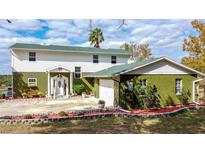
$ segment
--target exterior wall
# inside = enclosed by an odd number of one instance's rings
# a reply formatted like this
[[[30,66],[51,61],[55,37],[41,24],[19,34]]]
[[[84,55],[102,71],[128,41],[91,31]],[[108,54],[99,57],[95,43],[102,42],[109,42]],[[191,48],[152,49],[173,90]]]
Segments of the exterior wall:
[[[191,75],[179,74],[175,75],[171,74],[167,75],[160,74],[156,74],[154,75],[121,75],[121,83],[125,82],[135,77],[136,77],[140,80],[141,79],[147,79],[148,84],[154,85],[157,87],[158,93],[160,97],[160,103],[166,105],[176,104],[180,104],[180,102],[175,92],[175,80],[178,79],[182,79],[182,89],[184,90],[188,90],[192,93],[192,83],[195,79],[196,81],[196,75]],[[189,101],[192,102],[192,94]],[[122,101],[121,99],[120,102]]]
[[[22,93],[27,91],[28,89],[28,82],[27,84],[28,78],[37,78],[37,86],[39,90],[39,91],[46,92],[47,92],[47,87],[48,80],[47,82],[48,76],[48,74],[43,72],[13,72],[13,83],[14,97],[20,97]],[[76,79],[74,77],[73,82],[73,86],[76,84],[84,84],[88,92],[89,91],[93,91],[94,89],[94,78],[84,79],[86,78]],[[64,76],[68,77],[69,89],[70,91],[70,82],[69,84],[70,78],[70,73],[68,72],[61,72],[60,74],[64,75]],[[59,74],[59,73],[54,72],[50,72],[50,77],[53,77]]]
[[[47,90],[47,73],[41,72],[13,72],[13,87],[14,97],[20,97],[22,93],[27,91],[28,89],[28,82],[27,84],[28,78],[37,78],[37,86],[39,90],[39,91],[46,92]]]
[[[99,80],[100,79],[96,78],[94,80],[94,94],[96,98],[99,98]]]
[[[76,66],[80,66],[82,72],[95,72],[112,66],[117,65],[115,64],[111,64],[111,55],[100,55],[99,53],[99,63],[97,64],[93,63],[93,54],[75,53],[58,52],[40,51],[36,51],[36,60],[35,62],[31,62],[27,59],[29,59],[29,51],[19,50],[14,50],[16,51],[12,51],[12,58],[11,56],[12,62],[12,67],[14,72],[45,72],[47,69],[59,66],[67,68],[69,71],[74,72],[75,65]],[[127,63],[129,56],[125,55],[116,55],[117,57],[117,64],[121,64],[123,64]]]
[[[160,61],[155,63],[151,65],[146,66],[142,68],[132,71],[131,71],[125,74],[191,74],[191,72],[172,63],[168,62],[165,60],[162,61]]]

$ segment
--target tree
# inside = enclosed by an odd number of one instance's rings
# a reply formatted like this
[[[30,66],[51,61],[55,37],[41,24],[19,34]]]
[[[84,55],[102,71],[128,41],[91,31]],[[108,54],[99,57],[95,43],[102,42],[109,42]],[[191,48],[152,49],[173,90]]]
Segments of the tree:
[[[134,60],[138,60],[140,61],[148,59],[150,59],[152,55],[151,50],[149,47],[149,44],[137,44],[133,42],[129,42],[131,43],[124,43],[120,48],[124,49],[130,52],[132,52],[132,57]]]
[[[101,44],[104,40],[103,33],[100,28],[96,28],[92,30],[91,31],[89,35],[89,40],[91,45],[94,45],[94,47],[99,48],[100,48],[100,42]]]
[[[185,51],[189,52],[189,56],[184,57],[181,59],[181,63],[190,67],[192,67],[192,68],[205,73],[205,37],[205,23],[199,20],[195,20],[191,22],[193,28],[199,33],[198,36],[188,36],[188,38],[184,39],[183,47],[183,51]]]

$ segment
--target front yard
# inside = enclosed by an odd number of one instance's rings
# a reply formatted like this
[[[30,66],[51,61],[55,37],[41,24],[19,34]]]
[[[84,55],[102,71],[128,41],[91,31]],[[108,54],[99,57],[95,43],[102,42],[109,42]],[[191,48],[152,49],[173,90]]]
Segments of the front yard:
[[[55,134],[62,133],[79,133],[83,134],[92,133],[131,133],[205,133],[205,119],[204,121],[205,114],[205,110],[197,110],[181,114],[174,117],[164,118],[145,119],[135,118],[118,118],[120,117],[114,118],[99,119],[91,120],[68,120],[63,122],[59,122],[52,124],[48,124],[35,126],[15,125],[0,125],[0,133],[57,133]]]

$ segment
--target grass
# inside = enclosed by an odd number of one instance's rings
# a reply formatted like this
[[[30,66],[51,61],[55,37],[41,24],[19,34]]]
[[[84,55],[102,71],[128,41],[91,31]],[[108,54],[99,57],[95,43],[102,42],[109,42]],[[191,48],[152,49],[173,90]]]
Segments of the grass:
[[[151,119],[131,118],[113,117],[113,118],[85,120],[67,120],[67,121],[50,124],[38,125],[34,126],[16,125],[0,125],[0,133],[45,133],[43,134],[50,133],[65,133],[63,134],[72,133],[84,134],[97,133],[111,133],[115,134],[128,133],[182,133],[205,133],[205,110],[196,110],[186,113],[180,114],[174,117],[155,118]]]

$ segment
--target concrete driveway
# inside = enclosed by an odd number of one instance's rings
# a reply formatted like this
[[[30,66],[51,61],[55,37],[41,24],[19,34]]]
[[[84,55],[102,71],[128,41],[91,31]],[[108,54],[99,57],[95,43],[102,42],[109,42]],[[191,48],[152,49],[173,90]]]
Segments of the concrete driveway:
[[[37,100],[30,101],[32,100],[26,101],[19,101],[12,100],[14,101],[8,101],[0,103],[0,116],[11,116],[29,114],[36,114],[57,113],[61,111],[70,111],[79,110],[90,109],[94,109],[98,108],[98,103],[97,105],[98,99],[94,98],[95,97],[83,98],[79,97],[77,98],[72,98],[64,100],[47,100],[35,101]]]

